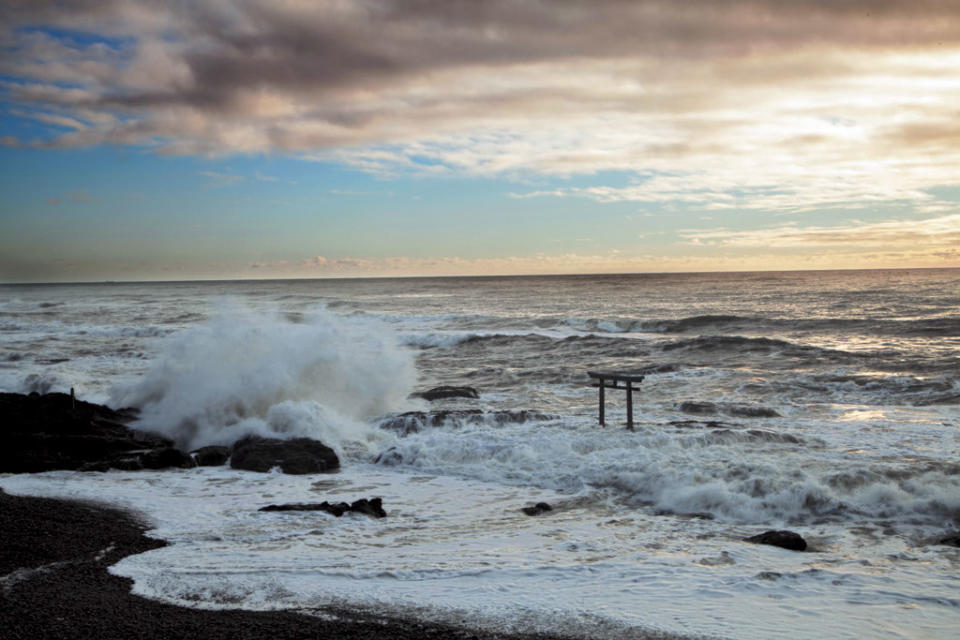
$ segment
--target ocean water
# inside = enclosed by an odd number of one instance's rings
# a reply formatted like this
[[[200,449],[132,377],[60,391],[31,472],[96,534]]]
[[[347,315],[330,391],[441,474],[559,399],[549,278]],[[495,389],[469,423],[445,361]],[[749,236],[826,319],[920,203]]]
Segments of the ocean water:
[[[0,285],[0,390],[75,391],[85,400],[142,408],[140,426],[173,437],[182,447],[229,443],[248,433],[319,438],[339,451],[344,469],[332,475],[291,476],[206,468],[160,472],[52,473],[0,477],[0,486],[12,493],[97,499],[138,509],[170,546],[122,560],[112,571],[131,578],[142,595],[188,606],[318,610],[343,605],[410,612],[423,617],[506,630],[545,630],[585,637],[629,637],[638,628],[735,638],[954,638],[960,625],[960,550],[932,543],[960,526],[960,270],[45,285]],[[597,426],[597,392],[585,374],[596,368],[647,372],[634,406],[635,431],[626,430],[623,392],[607,391],[607,427]],[[278,502],[351,500],[382,496],[387,519],[308,513],[260,513],[258,507]],[[797,531],[811,544],[804,554],[746,543],[743,537],[780,527]],[[429,424],[408,418],[407,429],[386,428],[399,411],[478,408],[482,414]],[[415,400],[408,394],[442,384],[477,387],[480,399]],[[543,500],[555,509],[529,518],[520,509]]]

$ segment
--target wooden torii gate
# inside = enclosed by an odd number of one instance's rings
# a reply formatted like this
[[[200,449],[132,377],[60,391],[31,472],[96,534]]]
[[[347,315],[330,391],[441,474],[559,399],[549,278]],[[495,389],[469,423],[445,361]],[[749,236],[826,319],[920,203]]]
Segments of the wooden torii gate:
[[[633,412],[632,391],[639,391],[639,387],[633,387],[634,383],[640,384],[644,379],[644,374],[614,372],[588,371],[588,376],[598,381],[593,385],[599,388],[599,424],[605,427],[605,389],[625,389],[627,404],[627,428],[633,430]]]

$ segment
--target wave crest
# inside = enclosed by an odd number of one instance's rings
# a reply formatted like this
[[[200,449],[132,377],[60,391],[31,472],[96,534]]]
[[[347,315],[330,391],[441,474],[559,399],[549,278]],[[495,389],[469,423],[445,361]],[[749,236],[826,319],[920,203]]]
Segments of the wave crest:
[[[211,444],[229,444],[248,434],[282,437],[304,436],[318,438],[335,447],[345,440],[363,440],[373,429],[361,421],[403,406],[416,378],[412,354],[400,346],[394,333],[375,320],[339,317],[323,309],[315,309],[296,324],[279,313],[262,313],[228,304],[221,307],[207,322],[167,337],[160,355],[141,379],[112,389],[112,404],[141,408],[140,428],[160,433],[175,440],[180,447],[189,448]]]

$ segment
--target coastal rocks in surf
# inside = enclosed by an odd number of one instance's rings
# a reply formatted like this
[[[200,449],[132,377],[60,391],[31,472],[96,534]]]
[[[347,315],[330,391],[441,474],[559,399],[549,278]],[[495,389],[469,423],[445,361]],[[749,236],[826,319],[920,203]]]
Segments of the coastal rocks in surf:
[[[730,417],[751,418],[771,418],[780,417],[779,413],[771,408],[738,403],[695,401],[685,401],[676,405],[678,410],[684,413],[694,415],[725,415]]]
[[[553,510],[551,506],[547,503],[543,502],[540,502],[532,506],[523,507],[521,510],[525,515],[530,516],[536,516],[546,512],[549,512]]]
[[[225,446],[205,446],[190,452],[190,454],[193,458],[198,466],[220,466],[226,464],[230,454],[230,448]]]
[[[230,459],[231,468],[251,471],[266,472],[276,467],[284,473],[292,474],[330,473],[339,470],[339,460],[333,449],[316,440],[305,438],[294,438],[285,440],[255,437],[251,436],[238,441],[233,446]]]
[[[485,412],[479,409],[456,409],[458,410],[422,411],[413,411],[384,417],[378,422],[381,428],[397,432],[403,435],[419,432],[426,427],[481,425],[497,426],[507,424],[518,424],[533,421],[544,421],[556,419],[558,416],[531,410],[505,410]]]
[[[794,532],[785,530],[771,530],[744,539],[745,541],[757,544],[762,544],[780,547],[786,549],[796,551],[805,551],[807,548],[807,543],[802,536]]]
[[[960,531],[946,536],[938,540],[938,545],[944,545],[956,547],[960,548]]]
[[[61,469],[93,471],[104,471],[111,468],[132,469],[190,466],[182,453],[172,448],[173,443],[165,438],[132,430],[126,425],[136,419],[137,413],[132,409],[114,410],[105,406],[78,400],[67,394],[59,393],[25,395],[3,392],[0,396],[0,421],[5,425],[0,434],[0,472],[38,472]]]
[[[778,444],[805,444],[819,446],[819,441],[808,441],[792,434],[765,429],[745,428],[741,425],[711,420],[705,421],[683,420],[685,421],[671,421],[669,425],[684,429],[701,429],[706,430],[703,439],[705,444],[763,443]]]
[[[479,398],[479,393],[475,388],[464,386],[439,386],[426,391],[413,393],[410,397],[415,398],[419,398],[431,401],[450,398],[462,398],[475,399]]]
[[[273,504],[260,508],[259,511],[266,512],[286,512],[323,511],[340,518],[344,513],[350,512],[367,515],[376,518],[383,518],[387,515],[382,506],[382,498],[371,498],[369,499],[361,499],[348,504],[347,502],[331,503],[325,501],[321,503],[299,503]]]

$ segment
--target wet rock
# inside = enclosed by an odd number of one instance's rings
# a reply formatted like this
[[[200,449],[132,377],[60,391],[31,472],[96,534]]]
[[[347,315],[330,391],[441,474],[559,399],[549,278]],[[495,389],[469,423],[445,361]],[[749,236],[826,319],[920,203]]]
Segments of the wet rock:
[[[474,399],[479,398],[479,393],[475,388],[464,386],[439,386],[423,392],[411,393],[411,397],[424,399],[430,401],[449,398],[467,398]]]
[[[111,467],[111,463],[108,461],[97,461],[95,462],[89,462],[82,465],[78,470],[84,472],[107,472]]]
[[[506,424],[516,424],[532,421],[541,421],[555,419],[556,415],[530,410],[506,410],[485,412],[479,409],[456,409],[458,410],[422,411],[413,411],[387,416],[381,419],[379,424],[381,428],[398,432],[403,435],[418,432],[426,427],[477,425],[485,424],[494,426]]]
[[[141,457],[137,454],[136,456],[122,457],[110,461],[110,467],[117,470],[128,471],[138,471],[144,469]]]
[[[134,455],[142,451],[171,447],[172,442],[161,437],[136,431],[127,425],[136,418],[137,412],[131,409],[115,410],[108,407],[73,399],[70,395],[61,393],[23,395],[10,393],[0,393],[0,424],[4,425],[0,433],[0,472],[38,472],[60,469],[76,469],[99,470],[106,464],[113,468],[113,461]]]
[[[693,415],[716,415],[720,414],[732,417],[749,418],[767,418],[780,417],[779,413],[772,409],[767,407],[735,403],[722,403],[687,401],[676,405],[681,412]]]
[[[938,542],[939,545],[946,545],[956,547],[960,547],[960,532],[951,534],[940,539]]]
[[[667,424],[678,428],[691,429],[730,429],[730,430],[738,428],[738,425],[713,420],[707,421],[683,420],[681,421],[671,421]]]
[[[792,531],[780,530],[771,530],[744,539],[745,541],[757,544],[762,544],[775,546],[794,551],[805,551],[807,547],[806,541],[798,534]]]
[[[192,468],[198,466],[193,458],[188,454],[174,447],[166,447],[149,451],[140,456],[141,461],[143,468],[155,470],[169,468]]]
[[[284,440],[253,437],[247,437],[235,443],[231,451],[230,468],[262,472],[266,472],[275,467],[279,467],[283,473],[294,474],[329,473],[339,470],[339,460],[333,450],[321,442],[307,438],[297,438]]]
[[[205,446],[190,452],[195,461],[198,466],[220,466],[226,464],[230,454],[230,447],[222,446]]]
[[[718,411],[717,405],[710,402],[695,402],[689,401],[678,404],[677,407],[681,412],[696,415],[715,415]]]
[[[803,442],[800,438],[788,433],[780,433],[768,430],[750,429],[746,432],[751,439],[769,442],[776,442],[790,444],[800,444]]]
[[[335,503],[324,502],[320,503],[293,503],[269,505],[258,509],[264,512],[290,512],[313,511],[323,511],[339,517],[348,512],[355,512],[377,518],[383,518],[387,515],[382,506],[382,498],[373,498],[369,499],[361,499],[349,504],[345,502]]]
[[[723,406],[723,412],[728,415],[733,417],[756,418],[767,418],[782,417],[779,413],[771,408],[761,406],[733,404]]]
[[[654,515],[661,516],[673,516],[681,519],[690,520],[698,519],[701,520],[714,520],[715,518],[713,514],[706,512],[695,512],[683,513],[665,509],[664,509],[654,511]]]
[[[395,466],[403,463],[404,459],[402,455],[394,446],[378,454],[373,461],[376,464],[382,464],[386,466]]]
[[[521,509],[523,513],[529,516],[535,516],[547,512],[552,511],[552,507],[547,503],[543,502],[540,502],[533,506],[524,507]]]
[[[382,518],[386,516],[386,513],[382,507],[382,498],[372,498],[370,499],[360,499],[350,504],[350,511],[365,514],[377,518]]]

